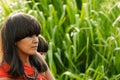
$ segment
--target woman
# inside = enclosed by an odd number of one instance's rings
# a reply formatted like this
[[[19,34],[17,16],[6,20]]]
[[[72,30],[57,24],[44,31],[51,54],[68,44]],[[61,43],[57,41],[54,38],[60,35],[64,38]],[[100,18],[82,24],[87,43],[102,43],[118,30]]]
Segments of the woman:
[[[45,38],[41,35],[39,35],[38,38],[39,41],[37,51],[41,54],[44,59],[45,59],[45,54],[47,53],[48,49],[48,44]]]
[[[39,35],[41,31],[41,27],[38,21],[32,16],[22,13],[17,13],[15,14],[11,14],[7,19],[3,25],[1,32],[2,46],[3,57],[2,62],[0,68],[0,80],[20,80],[54,80],[54,78],[49,69],[46,62],[45,61],[39,53],[39,55],[37,54],[38,40],[38,35]],[[44,73],[46,75],[41,75]]]

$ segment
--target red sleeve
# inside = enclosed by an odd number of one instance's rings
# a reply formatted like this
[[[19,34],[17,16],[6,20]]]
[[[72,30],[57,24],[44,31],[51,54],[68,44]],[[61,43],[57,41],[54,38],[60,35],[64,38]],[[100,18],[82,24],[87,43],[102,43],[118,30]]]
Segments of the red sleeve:
[[[0,78],[4,77],[8,77],[7,71],[6,73],[3,68],[0,67]]]
[[[8,71],[10,67],[9,66],[6,62],[5,63],[4,61],[0,67],[0,78],[7,77],[9,76],[7,72]]]
[[[48,79],[44,78],[46,77],[40,74],[39,73],[37,78],[39,79],[46,80]]]

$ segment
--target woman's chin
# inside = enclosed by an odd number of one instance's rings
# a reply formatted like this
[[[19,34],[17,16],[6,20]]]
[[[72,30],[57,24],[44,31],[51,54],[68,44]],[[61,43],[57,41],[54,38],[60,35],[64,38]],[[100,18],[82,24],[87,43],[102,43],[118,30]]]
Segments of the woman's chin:
[[[33,51],[33,53],[32,51],[30,55],[34,55],[38,52],[37,51]]]

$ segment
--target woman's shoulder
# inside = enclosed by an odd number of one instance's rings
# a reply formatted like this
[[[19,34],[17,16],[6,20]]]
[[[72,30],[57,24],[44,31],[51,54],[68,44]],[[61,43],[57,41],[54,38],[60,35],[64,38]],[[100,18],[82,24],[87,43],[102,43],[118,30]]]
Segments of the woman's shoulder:
[[[5,68],[0,67],[0,80],[13,80],[13,79],[10,78],[10,75],[6,72],[7,71],[3,69]],[[15,79],[14,80],[23,80],[23,77],[19,77]]]
[[[0,78],[7,77],[8,77],[8,75],[6,71],[1,67],[0,68]]]
[[[2,64],[1,62],[0,69],[0,78],[7,77],[9,76],[7,72],[9,68],[8,64],[4,62]]]

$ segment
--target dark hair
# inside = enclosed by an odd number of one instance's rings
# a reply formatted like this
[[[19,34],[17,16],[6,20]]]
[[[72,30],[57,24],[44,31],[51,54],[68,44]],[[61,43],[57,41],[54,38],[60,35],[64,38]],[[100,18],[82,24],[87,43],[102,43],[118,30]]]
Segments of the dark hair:
[[[25,74],[24,72],[24,68],[22,63],[18,55],[17,48],[16,50],[15,42],[16,42],[28,36],[30,36],[35,35],[33,34],[39,35],[41,31],[41,27],[38,21],[32,16],[22,13],[15,13],[17,14],[13,14],[9,16],[3,25],[1,32],[2,42],[3,57],[3,61],[7,62],[10,66],[10,70],[8,71],[8,75],[9,74],[14,78],[18,77]],[[36,55],[31,55],[29,58],[30,62],[39,72],[43,72],[47,70],[47,66],[40,61],[38,56]]]
[[[48,44],[44,37],[40,35],[39,37],[38,35],[39,44],[38,42],[38,47],[37,51],[40,52],[47,52],[48,50]]]

